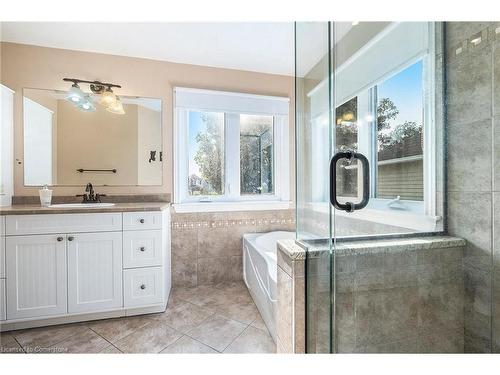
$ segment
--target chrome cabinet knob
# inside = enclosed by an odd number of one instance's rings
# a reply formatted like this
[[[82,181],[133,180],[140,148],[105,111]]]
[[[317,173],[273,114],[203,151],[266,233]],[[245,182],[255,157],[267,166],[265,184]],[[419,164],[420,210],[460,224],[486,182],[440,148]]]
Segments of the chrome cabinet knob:
[[[139,221],[142,225],[145,221],[142,217]]]
[[[59,242],[63,241],[63,237],[59,236],[58,238],[57,236],[57,241]]]
[[[68,241],[73,241],[74,239],[74,237],[73,236],[69,236],[68,239]]]
[[[146,285],[144,284],[143,283],[140,287],[140,289],[144,290],[145,288],[146,290]]]
[[[145,247],[140,247],[140,251],[143,252],[146,250]]]

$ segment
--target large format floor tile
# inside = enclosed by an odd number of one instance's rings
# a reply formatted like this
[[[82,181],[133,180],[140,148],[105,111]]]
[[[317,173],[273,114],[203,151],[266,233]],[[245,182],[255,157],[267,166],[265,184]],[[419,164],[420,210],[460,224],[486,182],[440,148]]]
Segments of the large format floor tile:
[[[185,333],[200,324],[210,316],[213,315],[213,312],[187,302],[180,302],[175,304],[172,308],[168,307],[166,311],[163,313],[155,315],[155,319],[166,324],[180,332]]]
[[[224,353],[276,353],[276,345],[267,331],[264,331],[251,326],[248,326],[242,334],[233,341],[224,351]]]
[[[15,339],[10,333],[0,333],[0,353],[10,354],[23,353],[24,353],[24,351],[17,341]]]
[[[66,325],[62,325],[17,331],[13,331],[12,334],[23,348],[28,352],[32,352],[35,350],[40,351],[48,348],[75,335],[81,334],[87,330],[87,327],[83,324],[70,324]]]
[[[147,315],[141,315],[143,316],[138,316],[119,318],[102,320],[97,322],[89,323],[89,327],[95,332],[110,342],[114,343],[134,332],[152,321],[151,317]]]
[[[160,322],[152,322],[137,330],[131,334],[116,342],[116,347],[121,351],[125,353],[158,353],[174,342],[182,336],[182,334],[165,324]]]
[[[247,326],[238,322],[226,319],[218,315],[213,315],[200,325],[188,332],[189,336],[219,351],[223,351],[228,346],[242,333]]]
[[[163,350],[161,353],[168,354],[214,354],[218,353],[217,351],[208,346],[185,335]]]
[[[63,341],[58,343],[46,351],[50,353],[99,353],[110,345],[109,342],[91,330],[87,328],[84,332],[74,335]]]

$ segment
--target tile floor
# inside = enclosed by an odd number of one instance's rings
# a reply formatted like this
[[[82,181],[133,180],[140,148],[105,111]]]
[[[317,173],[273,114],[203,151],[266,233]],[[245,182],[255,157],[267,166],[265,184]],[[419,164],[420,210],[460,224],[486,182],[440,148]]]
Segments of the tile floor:
[[[163,313],[63,325],[7,332],[0,335],[0,353],[33,353],[37,352],[54,353],[276,353],[276,347],[263,322],[244,283],[226,283],[212,286],[201,286],[193,288],[179,288],[172,290],[167,310]]]

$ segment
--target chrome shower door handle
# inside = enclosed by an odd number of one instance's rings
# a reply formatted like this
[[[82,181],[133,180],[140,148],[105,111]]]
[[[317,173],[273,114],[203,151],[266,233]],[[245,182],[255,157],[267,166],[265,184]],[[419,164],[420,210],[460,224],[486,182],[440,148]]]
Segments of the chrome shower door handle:
[[[370,182],[369,163],[367,158],[362,154],[351,151],[337,152],[332,158],[330,162],[330,202],[336,209],[351,212],[362,209],[368,205],[370,194]],[[337,162],[341,159],[359,160],[363,169],[363,194],[361,202],[357,203],[349,202],[341,203],[337,200],[336,171]]]

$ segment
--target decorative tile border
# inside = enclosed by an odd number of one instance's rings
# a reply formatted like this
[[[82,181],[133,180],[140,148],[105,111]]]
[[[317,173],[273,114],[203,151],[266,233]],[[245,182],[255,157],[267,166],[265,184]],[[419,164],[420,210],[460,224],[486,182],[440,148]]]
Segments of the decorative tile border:
[[[280,225],[290,225],[295,224],[295,218],[282,218],[278,219],[274,218],[264,218],[260,219],[252,219],[230,220],[199,221],[173,221],[171,224],[171,228],[175,230],[188,229],[211,228],[241,227],[246,226],[257,226]]]

